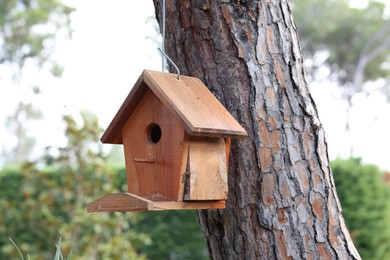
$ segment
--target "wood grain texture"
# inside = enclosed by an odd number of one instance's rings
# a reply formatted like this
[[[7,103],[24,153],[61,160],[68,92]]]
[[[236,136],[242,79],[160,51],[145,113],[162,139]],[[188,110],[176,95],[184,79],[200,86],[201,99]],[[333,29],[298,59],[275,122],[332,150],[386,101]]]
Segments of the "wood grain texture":
[[[145,211],[153,209],[153,203],[150,201],[136,195],[128,193],[117,193],[115,194],[109,194],[102,197],[88,204],[87,209],[88,212],[115,212],[136,211]]]
[[[193,202],[195,201],[189,202],[165,202],[159,201],[157,202],[153,202],[153,210],[181,210],[202,209],[221,209],[225,208],[226,201],[201,201]]]
[[[229,167],[229,160],[231,145],[231,138],[225,138],[225,143],[226,159],[226,169],[230,168]]]
[[[137,195],[154,201],[161,200],[176,201],[180,185],[180,174],[184,137],[185,132],[181,124],[164,106],[149,89],[142,99],[123,128],[122,132],[123,136],[128,186],[128,191]],[[151,125],[158,125],[161,129],[161,138],[157,143],[153,143],[150,139],[148,130]]]
[[[170,111],[172,111],[183,124],[188,134],[192,135],[211,136],[234,136],[238,137],[247,135],[245,131],[199,79],[192,77],[182,76],[178,80],[175,74],[170,74],[147,70],[144,70],[144,78],[145,82]]]
[[[199,137],[191,136],[189,145],[188,172],[187,181],[184,196],[184,200],[188,201],[191,200],[226,200],[228,191],[226,160],[226,150],[224,138],[212,137]]]
[[[148,211],[171,210],[182,210],[205,209],[220,209],[225,208],[225,201],[209,201],[191,202],[159,201],[152,201],[138,196],[130,193],[117,193],[115,194],[109,194],[102,197],[88,204],[87,209],[88,212],[115,212],[138,211]]]
[[[182,153],[181,161],[181,165],[179,175],[180,173],[180,178],[178,179],[179,185],[178,193],[177,197],[177,201],[182,201],[184,200],[185,186],[186,180],[185,176],[186,174],[188,161],[189,151],[190,136],[187,134],[185,134],[184,137]]]

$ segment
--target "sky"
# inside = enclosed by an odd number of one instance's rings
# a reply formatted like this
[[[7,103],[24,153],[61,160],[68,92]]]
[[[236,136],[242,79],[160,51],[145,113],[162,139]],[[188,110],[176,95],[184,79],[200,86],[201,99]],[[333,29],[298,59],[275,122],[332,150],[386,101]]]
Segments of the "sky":
[[[0,68],[0,120],[11,114],[20,100],[32,103],[42,108],[45,120],[29,125],[30,135],[35,136],[40,147],[35,152],[41,152],[41,147],[65,144],[62,116],[66,114],[78,115],[80,110],[86,109],[96,114],[102,127],[106,127],[109,123],[140,74],[145,68],[157,70],[161,70],[161,59],[157,49],[161,40],[156,31],[156,22],[152,19],[154,12],[152,1],[139,1],[136,8],[133,1],[116,0],[108,5],[106,1],[82,0],[66,0],[65,3],[78,9],[72,15],[72,27],[74,32],[70,41],[60,43],[56,48],[55,57],[65,69],[61,79],[55,79],[43,71],[38,71],[33,64],[26,64],[20,84],[12,84],[11,71],[4,67]],[[16,141],[15,137],[8,134],[4,124],[0,124],[0,153],[2,145],[5,149],[10,148]],[[42,91],[42,95],[33,95],[30,86],[39,85]]]
[[[160,39],[156,32],[156,22],[152,19],[154,12],[152,0],[138,2],[134,7],[134,1],[122,0],[108,1],[96,0],[68,0],[64,2],[78,9],[72,16],[72,26],[75,31],[71,40],[59,45],[55,54],[59,61],[65,68],[62,79],[53,79],[46,73],[28,65],[24,72],[19,87],[13,85],[9,69],[0,68],[0,121],[13,112],[17,102],[21,100],[38,104],[44,114],[45,119],[31,125],[30,133],[37,138],[40,147],[52,145],[63,145],[65,141],[63,130],[62,116],[67,113],[76,116],[81,109],[87,109],[98,116],[100,124],[103,128],[107,127],[139,76],[144,69],[161,70],[161,59],[157,49],[160,45]],[[354,107],[351,112],[351,134],[346,135],[344,130],[346,117],[344,102],[338,98],[337,89],[331,81],[323,80],[310,83],[311,91],[318,108],[320,119],[324,126],[331,160],[339,156],[346,158],[350,153],[350,143],[353,143],[353,155],[363,157],[364,162],[377,164],[380,168],[390,171],[390,158],[387,151],[390,146],[390,107],[383,96],[377,93],[370,96],[358,95],[354,97]],[[7,131],[5,124],[0,124],[0,147],[11,147],[15,140]],[[33,84],[41,86],[42,95],[33,95],[29,87]]]
[[[62,55],[63,63],[66,68],[61,84],[64,92],[60,95],[69,98],[64,102],[69,109],[73,107],[77,110],[81,107],[93,108],[99,115],[102,124],[108,124],[142,71],[147,68],[161,71],[161,59],[157,49],[160,45],[160,39],[156,31],[153,5],[152,1],[138,1],[136,8],[133,1],[116,0],[108,5],[106,1],[80,0],[67,1],[77,9],[72,18],[73,26],[76,30],[72,42],[64,46]]]

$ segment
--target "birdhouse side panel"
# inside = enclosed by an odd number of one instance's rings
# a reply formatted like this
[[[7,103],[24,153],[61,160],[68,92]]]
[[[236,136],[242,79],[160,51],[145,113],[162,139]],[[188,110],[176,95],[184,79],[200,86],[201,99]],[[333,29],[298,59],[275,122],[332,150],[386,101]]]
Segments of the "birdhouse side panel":
[[[184,200],[226,200],[228,192],[227,173],[227,153],[225,139],[216,137],[205,137],[191,136],[190,139],[187,171],[186,174],[186,185],[184,195]]]
[[[178,198],[178,192],[180,188],[180,178],[182,174],[180,172],[184,135],[185,131],[180,122],[169,112],[155,95],[149,90],[139,103],[137,107],[126,123],[122,131],[124,143],[127,179],[129,192],[153,201],[176,201]]]

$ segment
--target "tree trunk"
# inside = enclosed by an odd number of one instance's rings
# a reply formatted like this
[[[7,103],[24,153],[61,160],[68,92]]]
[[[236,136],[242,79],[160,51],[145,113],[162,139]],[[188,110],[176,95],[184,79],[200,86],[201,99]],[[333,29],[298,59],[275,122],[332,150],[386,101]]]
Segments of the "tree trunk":
[[[292,19],[290,8],[286,0],[241,1],[177,0],[168,0],[166,6],[166,52],[175,62],[183,74],[200,78],[248,132],[249,138],[233,142],[229,166],[229,193],[226,210],[204,210],[199,212],[201,225],[212,259],[360,259],[344,223],[330,168],[323,128],[319,120],[316,107],[308,90],[296,28]],[[162,22],[161,11],[161,0],[154,0],[158,20]]]

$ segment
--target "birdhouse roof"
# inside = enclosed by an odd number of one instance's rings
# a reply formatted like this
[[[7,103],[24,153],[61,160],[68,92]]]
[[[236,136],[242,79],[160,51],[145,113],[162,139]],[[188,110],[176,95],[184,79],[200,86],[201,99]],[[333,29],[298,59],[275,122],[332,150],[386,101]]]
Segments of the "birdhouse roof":
[[[233,137],[246,136],[247,133],[225,108],[199,79],[193,77],[181,76],[178,80],[176,74],[165,73],[147,70],[144,70],[100,140],[104,143],[122,144],[122,129],[127,121],[146,93],[150,89],[158,98],[170,112],[180,120],[189,135],[206,136],[220,136]]]

